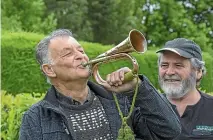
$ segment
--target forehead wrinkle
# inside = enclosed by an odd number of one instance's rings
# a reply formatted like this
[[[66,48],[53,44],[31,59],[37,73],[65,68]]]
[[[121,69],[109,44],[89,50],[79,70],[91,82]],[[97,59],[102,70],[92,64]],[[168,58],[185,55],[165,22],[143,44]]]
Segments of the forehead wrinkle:
[[[57,54],[61,56],[62,55],[68,51],[73,51],[74,48],[82,48],[80,44],[72,37],[64,36],[59,36],[61,37],[56,37],[52,39],[51,40],[51,45],[54,41],[54,46],[58,45],[57,46],[57,47],[54,48],[57,49]],[[60,47],[62,45],[64,46],[61,51]],[[68,41],[65,41],[66,40]]]
[[[68,51],[73,49],[72,45],[71,47],[67,47],[62,49],[63,52],[64,50],[64,52],[68,50]]]
[[[161,62],[164,63],[183,63],[184,61],[185,60],[181,60],[173,59],[175,60],[165,59],[167,60],[163,59],[162,60]]]
[[[64,41],[62,41],[66,38],[64,37],[56,37],[50,40],[50,45],[48,46],[52,49],[51,50],[50,52],[49,50],[51,57],[58,57],[59,55],[59,58],[62,54],[62,52],[64,48],[61,50],[61,46],[64,45]]]

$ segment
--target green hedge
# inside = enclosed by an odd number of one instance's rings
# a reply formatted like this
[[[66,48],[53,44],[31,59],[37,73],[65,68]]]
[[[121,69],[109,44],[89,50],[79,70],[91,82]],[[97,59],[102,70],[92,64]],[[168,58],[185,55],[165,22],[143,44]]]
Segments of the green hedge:
[[[39,66],[36,62],[35,57],[35,46],[44,36],[39,34],[31,33],[18,33],[2,32],[2,65],[1,69],[2,73],[2,89],[10,93],[14,94],[26,92],[30,93],[34,92],[43,93],[47,90],[49,86],[46,82],[46,80],[40,71]],[[156,53],[148,48],[147,52],[143,54],[133,54],[136,58],[140,66],[140,73],[145,74],[151,81],[155,87],[159,88],[157,76],[158,75],[157,64],[157,57]],[[206,62],[206,66],[208,71],[201,84],[201,89],[205,90],[205,91],[209,92],[213,91],[212,82],[213,84],[213,58],[208,53],[204,53],[203,55]],[[112,45],[104,46],[100,44],[95,43],[91,43],[80,41],[80,44],[84,47],[86,52],[91,59],[104,52],[112,47]],[[110,72],[124,66],[129,66],[131,69],[131,63],[122,60],[100,66],[100,73],[104,76]]]

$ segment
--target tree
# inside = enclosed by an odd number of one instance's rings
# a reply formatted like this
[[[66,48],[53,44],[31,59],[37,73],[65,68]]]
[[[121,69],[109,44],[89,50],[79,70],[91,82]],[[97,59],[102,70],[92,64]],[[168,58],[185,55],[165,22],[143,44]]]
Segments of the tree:
[[[51,13],[47,15],[45,15],[45,6],[42,0],[31,1],[27,0],[3,0],[2,3],[2,26],[3,30],[16,31],[24,31],[33,32],[46,33],[50,31],[55,28],[56,24],[56,20],[53,13]]]
[[[145,0],[143,1],[138,1],[139,5],[137,9],[141,9],[139,8],[142,7],[141,10],[137,10],[137,12],[135,12],[135,16],[139,17],[142,22],[142,26],[138,20],[137,24],[145,33],[145,35],[148,41],[150,46],[155,46],[159,47],[163,45],[166,41],[173,39],[177,37],[183,37],[187,38],[192,39],[200,45],[203,50],[207,50],[207,48],[211,48],[208,46],[213,46],[209,43],[211,39],[208,34],[210,30],[210,29],[205,22],[201,22],[198,24],[193,21],[192,18],[195,15],[189,13],[182,3],[174,0],[157,0],[159,1],[153,0]]]
[[[93,34],[90,21],[89,21],[87,16],[88,10],[88,4],[86,0],[44,0],[46,7],[47,5],[48,12],[52,12],[56,14],[57,22],[57,28],[63,28],[70,29],[73,33],[75,38],[86,41],[93,41]]]
[[[198,40],[201,45],[207,47],[203,47],[204,50],[207,51],[212,51],[213,49],[213,44],[212,40],[213,34],[213,5],[212,0],[199,1],[197,0],[179,0],[184,7],[187,12],[189,16],[188,17],[196,26],[197,24],[198,30],[198,36],[200,36],[200,32],[204,32],[205,33],[207,38],[205,40],[202,36],[201,38],[202,39]],[[208,43],[205,44],[203,40],[204,40]]]

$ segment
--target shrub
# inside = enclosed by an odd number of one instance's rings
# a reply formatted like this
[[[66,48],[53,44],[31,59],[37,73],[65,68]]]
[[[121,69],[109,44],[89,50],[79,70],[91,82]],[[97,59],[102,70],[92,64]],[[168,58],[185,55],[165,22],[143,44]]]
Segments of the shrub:
[[[1,96],[2,101],[1,108],[1,140],[18,140],[19,135],[19,131],[21,123],[22,116],[25,111],[33,104],[37,102],[43,98],[44,94],[42,94],[36,93],[38,94],[20,93],[19,95],[15,96],[9,95],[11,94],[6,94],[6,92],[4,91],[2,91]],[[213,92],[209,94],[213,95]]]
[[[25,93],[19,94],[15,96],[8,94],[7,95],[5,91],[1,91],[1,132],[1,139],[4,140],[18,140],[18,135],[21,122],[21,119],[24,112],[34,103],[41,99],[43,96],[42,94],[37,94],[38,96],[38,98],[34,92],[33,94]]]

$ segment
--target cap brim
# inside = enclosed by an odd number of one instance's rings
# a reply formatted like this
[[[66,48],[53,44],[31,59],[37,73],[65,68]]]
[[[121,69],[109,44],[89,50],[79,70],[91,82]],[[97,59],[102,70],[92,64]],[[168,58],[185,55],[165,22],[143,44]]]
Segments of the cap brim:
[[[190,54],[177,48],[163,48],[155,52],[157,53],[165,51],[170,51],[179,55],[186,58],[190,58],[194,57]]]

